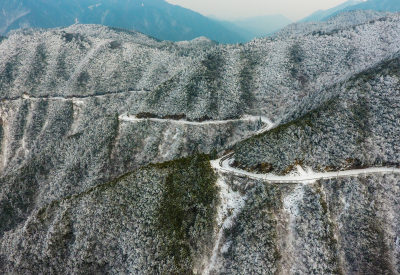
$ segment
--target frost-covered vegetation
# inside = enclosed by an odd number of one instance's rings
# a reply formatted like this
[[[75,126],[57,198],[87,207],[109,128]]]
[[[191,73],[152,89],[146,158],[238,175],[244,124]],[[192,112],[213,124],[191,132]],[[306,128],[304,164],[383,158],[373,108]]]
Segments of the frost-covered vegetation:
[[[254,34],[250,34],[233,24],[227,22],[223,23],[209,18],[191,10],[175,5],[163,0],[120,0],[116,2],[112,0],[70,0],[66,1],[52,0],[1,0],[0,5],[1,15],[0,20],[0,35],[16,29],[29,27],[36,28],[52,28],[69,26],[78,22],[85,24],[98,24],[130,30],[135,30],[160,39],[172,41],[190,40],[201,36],[205,36],[222,43],[234,43],[252,38]]]
[[[0,268],[4,273],[87,273],[85,274],[116,272],[127,274],[190,274],[194,268],[201,268],[201,257],[211,245],[217,198],[216,178],[206,155],[197,155],[190,158],[177,160],[159,165],[145,167],[109,182],[51,203],[34,211],[24,226],[18,227],[15,234],[10,235],[6,234],[0,248],[8,257]],[[17,254],[13,253],[15,246],[19,246],[20,250]],[[40,231],[47,232],[46,236],[35,234]]]
[[[256,169],[267,164],[271,170],[280,173],[288,172],[298,163],[320,170],[335,170],[349,168],[357,168],[375,166],[400,166],[400,144],[397,137],[400,136],[399,113],[400,80],[399,76],[400,66],[400,57],[398,56],[390,60],[383,62],[378,66],[356,75],[344,84],[336,88],[331,93],[334,97],[315,109],[301,117],[281,125],[262,135],[254,137],[236,146],[236,161],[245,167]]]
[[[323,25],[316,21],[320,20],[311,20],[306,23],[294,23],[284,28],[275,34],[276,37],[283,37],[301,35],[308,34],[329,33],[337,31],[344,28],[350,28],[369,21],[379,20],[384,18],[390,15],[391,13],[374,10],[366,10],[362,11],[356,10],[351,12],[347,11],[340,12],[330,17],[325,21]]]
[[[92,25],[76,25],[62,29],[16,31],[0,43],[0,214],[0,270],[4,273],[195,273],[210,272],[235,274],[276,272],[283,274],[310,273],[318,274],[331,273],[357,274],[372,270],[377,274],[399,273],[398,236],[398,177],[390,174],[348,178],[317,183],[273,186],[234,174],[214,174],[205,155],[220,156],[233,149],[237,163],[244,168],[283,173],[295,164],[303,164],[321,170],[329,170],[399,164],[399,85],[400,15],[392,14],[377,20],[361,19],[349,24],[345,15],[340,20],[318,24],[320,32],[304,30],[288,36],[255,40],[243,45],[217,45],[205,38],[177,43],[157,41],[142,34]],[[259,131],[264,121],[277,126],[272,130],[238,143]],[[230,225],[219,228],[222,217],[226,217]],[[228,197],[229,205],[216,205]]]
[[[399,239],[392,236],[399,228],[396,199],[398,199],[399,176],[374,176],[322,181],[308,185],[270,185],[249,180],[235,179],[237,184],[250,186],[246,192],[246,206],[237,217],[233,226],[225,232],[225,243],[228,247],[223,254],[221,267],[213,271],[217,274],[321,274],[390,274],[399,272],[399,253],[395,248]]]
[[[140,112],[156,113],[161,116],[184,113],[189,119],[198,119],[206,117],[223,119],[237,117],[246,112],[265,115],[276,121],[284,119],[299,102],[309,98],[326,97],[325,89],[346,80],[354,74],[371,67],[400,50],[398,32],[399,19],[396,14],[379,21],[342,28],[338,32],[300,35],[286,39],[260,39],[241,46],[215,46],[211,43],[200,44],[196,41],[186,44],[155,41],[139,33],[132,33],[112,30],[105,27],[77,25],[62,30],[42,31],[20,31],[10,36],[1,46],[5,53],[0,58],[0,65],[2,92],[1,98],[17,98],[26,93],[32,96],[82,96],[134,90],[149,91],[146,102],[140,105]],[[35,82],[27,82],[30,76]]]

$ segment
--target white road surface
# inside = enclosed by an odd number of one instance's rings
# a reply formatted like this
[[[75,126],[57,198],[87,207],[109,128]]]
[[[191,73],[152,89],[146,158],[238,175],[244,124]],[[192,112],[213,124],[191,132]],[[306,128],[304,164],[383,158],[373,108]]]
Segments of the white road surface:
[[[240,121],[246,121],[253,122],[259,120],[266,125],[268,125],[268,129],[273,124],[268,118],[261,116],[253,116],[249,115],[243,116],[244,117],[238,119],[218,120],[208,120],[199,122],[195,121],[190,121],[182,119],[180,120],[169,119],[157,118],[139,118],[135,117],[137,116],[124,114],[125,115],[120,115],[119,118],[121,121],[130,122],[150,121],[157,122],[166,122],[179,124],[190,125],[210,125],[215,124],[213,125],[230,123]],[[265,127],[259,130],[265,131],[266,127]]]
[[[400,169],[392,167],[374,167],[362,169],[357,169],[341,171],[325,172],[316,172],[309,168],[304,168],[300,166],[297,166],[297,171],[291,173],[287,175],[281,176],[270,173],[271,174],[262,174],[254,173],[232,167],[231,165],[234,161],[233,154],[229,154],[217,160],[211,161],[212,166],[217,170],[222,172],[234,174],[238,176],[245,176],[252,179],[261,180],[273,183],[307,183],[322,179],[328,179],[374,174],[386,174],[393,173],[400,174]],[[184,120],[184,119],[179,120],[156,118],[136,118],[138,117],[125,114],[118,117],[122,121],[133,123],[143,121],[165,122],[189,125],[199,125],[222,124],[230,123],[238,121],[255,121],[259,120],[265,125],[259,130],[251,135],[259,134],[270,130],[276,126],[271,120],[264,116],[260,116],[246,115],[238,119],[204,121],[200,122]]]
[[[276,175],[271,173],[269,174],[262,174],[254,173],[239,169],[231,166],[234,160],[233,154],[222,157],[221,159],[211,161],[213,168],[219,171],[234,174],[238,176],[245,176],[252,179],[261,180],[273,183],[307,183],[314,182],[321,179],[329,179],[364,175],[377,174],[392,174],[390,173],[400,174],[400,169],[392,167],[374,167],[362,169],[357,169],[341,171],[325,172],[316,172],[309,168],[304,169],[300,166],[297,166],[297,171],[283,176]]]

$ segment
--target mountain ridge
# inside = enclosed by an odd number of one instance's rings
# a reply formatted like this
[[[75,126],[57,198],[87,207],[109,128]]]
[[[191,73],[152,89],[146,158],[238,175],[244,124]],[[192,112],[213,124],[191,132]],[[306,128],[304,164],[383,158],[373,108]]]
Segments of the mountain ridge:
[[[365,0],[349,0],[341,4],[330,9],[324,10],[319,10],[304,18],[299,21],[299,23],[304,22],[317,21],[321,21],[328,18],[329,17],[333,14],[337,12],[340,12],[349,7],[354,6]]]
[[[24,0],[16,5],[15,1],[11,0],[7,0],[0,3],[0,8],[3,13],[3,18],[0,22],[0,33],[6,33],[13,29],[24,27],[39,27],[46,28],[63,27],[71,25],[77,22],[86,24],[93,23],[139,31],[162,40],[171,40],[175,41],[186,40],[191,40],[200,36],[206,36],[213,40],[225,43],[243,42],[243,38],[232,28],[229,30],[216,21],[203,16],[193,11],[174,5],[168,3],[162,0],[153,0],[144,2],[139,0],[119,2],[117,9],[113,0],[104,0],[96,1],[92,0],[78,1],[60,1],[56,2]]]
[[[99,25],[80,25],[46,30],[28,29],[13,31],[0,45],[0,110],[0,272],[5,273],[24,273],[235,274],[356,274],[360,273],[393,274],[400,270],[400,257],[395,236],[400,230],[399,190],[400,176],[386,168],[357,170],[351,169],[399,166],[400,14],[379,14],[372,21],[369,12],[355,11],[321,23],[306,24],[285,30],[286,34],[235,45],[216,44],[204,38],[182,42],[159,41],[140,33],[115,29]],[[311,169],[328,177],[308,177],[301,182],[292,178],[307,173]],[[233,155],[235,159],[226,159],[232,169],[220,170],[218,158]],[[253,176],[271,173],[288,175],[271,182],[272,176]],[[242,172],[234,174],[233,165]]]
[[[395,0],[350,0],[346,2],[330,9],[325,10],[321,10],[314,13],[298,22],[307,22],[324,21],[328,20],[337,15],[344,12],[354,11],[361,10],[368,10],[380,12],[400,12],[400,3]]]

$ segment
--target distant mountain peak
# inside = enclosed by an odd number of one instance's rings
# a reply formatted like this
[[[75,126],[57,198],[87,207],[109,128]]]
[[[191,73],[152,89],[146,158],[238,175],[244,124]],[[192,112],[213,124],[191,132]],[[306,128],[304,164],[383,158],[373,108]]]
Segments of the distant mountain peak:
[[[0,34],[6,34],[11,30],[23,27],[46,28],[63,27],[78,23],[89,24],[101,24],[107,26],[139,31],[159,39],[172,41],[189,40],[202,36],[224,43],[232,43],[241,42],[245,40],[234,27],[228,28],[219,22],[206,17],[198,13],[179,6],[170,4],[163,0],[124,0],[120,0],[117,5],[114,0],[104,0],[100,1],[88,0],[51,1],[45,0],[21,0],[17,6],[14,0],[1,0],[0,5],[0,10],[3,14],[0,18]]]
[[[322,21],[327,20],[332,17],[342,12],[350,11],[355,10],[367,10],[389,12],[396,12],[400,11],[400,0],[349,0],[344,3],[330,9],[324,10],[320,10],[299,21],[301,22]]]

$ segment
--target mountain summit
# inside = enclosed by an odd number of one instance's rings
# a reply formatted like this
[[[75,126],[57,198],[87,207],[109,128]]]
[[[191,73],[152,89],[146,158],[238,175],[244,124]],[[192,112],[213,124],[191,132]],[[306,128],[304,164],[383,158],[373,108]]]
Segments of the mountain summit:
[[[400,11],[400,0],[349,0],[342,4],[330,9],[318,11],[303,19],[299,22],[323,21],[328,19],[340,13],[348,11],[364,10],[368,10],[386,12],[396,12]]]
[[[100,24],[113,27],[139,31],[148,35],[164,40],[178,41],[183,40],[190,40],[200,36],[205,36],[213,40],[224,43],[243,42],[244,38],[233,29],[228,29],[220,23],[193,11],[174,5],[170,4],[163,0],[71,0],[67,1],[57,0],[1,0],[0,5],[0,34],[4,34],[14,29],[27,27],[44,28],[65,27],[75,23],[88,24]]]

